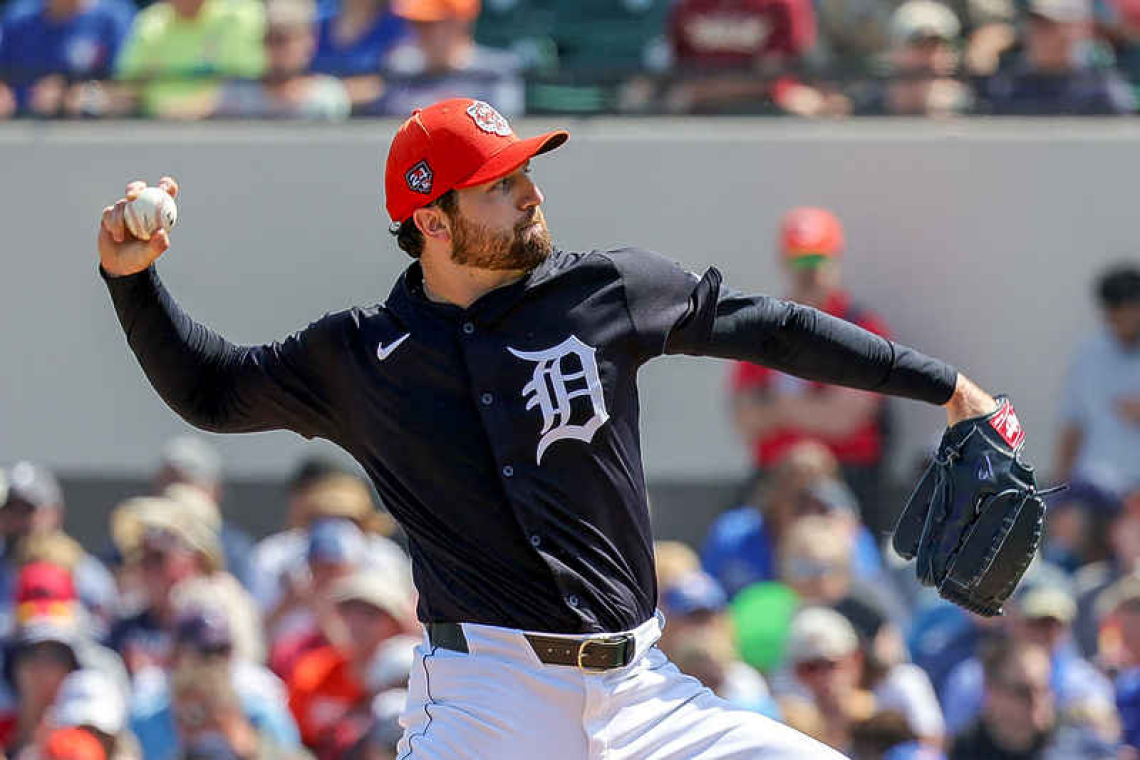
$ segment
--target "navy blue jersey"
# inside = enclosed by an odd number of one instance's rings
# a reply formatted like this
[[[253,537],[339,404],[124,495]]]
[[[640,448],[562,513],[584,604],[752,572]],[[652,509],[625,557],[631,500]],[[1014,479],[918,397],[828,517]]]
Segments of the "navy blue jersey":
[[[522,280],[487,293],[467,309],[427,300],[418,262],[408,267],[384,303],[328,315],[280,343],[248,347],[233,345],[183,314],[153,271],[107,281],[128,341],[155,388],[173,409],[195,426],[222,433],[285,429],[334,441],[354,456],[367,471],[391,513],[407,533],[423,622],[469,622],[568,634],[632,629],[653,615],[656,595],[652,543],[640,451],[637,370],[653,356],[682,353],[753,361],[808,378],[942,403],[952,395],[957,372],[944,364],[821,312],[775,298],[739,295],[724,288],[715,268],[698,277],[656,254],[635,250],[581,253],[557,252]]]

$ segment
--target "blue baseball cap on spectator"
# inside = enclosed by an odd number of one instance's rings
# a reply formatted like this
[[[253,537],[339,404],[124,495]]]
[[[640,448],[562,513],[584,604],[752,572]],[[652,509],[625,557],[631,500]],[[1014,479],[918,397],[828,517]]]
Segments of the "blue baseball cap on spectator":
[[[342,565],[347,564],[358,564],[366,550],[364,534],[351,520],[340,518],[328,518],[316,521],[310,528],[307,555],[308,561]]]
[[[234,644],[228,617],[219,610],[192,609],[186,611],[179,616],[175,625],[175,639],[178,644],[204,654],[226,654],[232,651]]]
[[[187,760],[240,760],[240,757],[236,751],[221,734],[210,733],[193,740],[187,748],[183,756]]]
[[[945,755],[938,750],[916,741],[912,741],[897,745],[887,750],[882,756],[882,760],[945,760]]]
[[[726,596],[720,585],[709,574],[699,571],[683,575],[661,593],[661,605],[666,615],[684,616],[700,612],[715,612],[725,609],[727,602]]]
[[[1049,498],[1049,505],[1056,507],[1068,505],[1079,505],[1110,516],[1118,514],[1123,506],[1122,484],[1116,482],[1110,477],[1096,477],[1090,478],[1086,476],[1074,479],[1067,488]]]

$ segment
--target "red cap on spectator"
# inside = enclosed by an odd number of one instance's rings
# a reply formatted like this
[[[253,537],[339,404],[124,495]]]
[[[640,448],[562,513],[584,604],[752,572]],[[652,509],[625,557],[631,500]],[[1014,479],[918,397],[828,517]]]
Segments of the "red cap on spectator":
[[[94,734],[82,728],[69,727],[55,730],[47,737],[43,754],[44,760],[106,760],[106,752],[102,744]]]
[[[415,112],[398,130],[389,149],[385,171],[385,195],[388,214],[394,222],[404,222],[417,209],[430,203],[451,190],[479,185],[509,174],[531,158],[559,147],[569,138],[566,131],[554,131],[523,140],[517,137],[504,117],[486,102],[462,98],[445,100]]]
[[[28,602],[49,601],[74,601],[77,597],[72,576],[67,568],[47,562],[33,562],[24,566],[17,577],[15,599],[17,605]]]
[[[837,217],[826,209],[815,207],[798,207],[789,211],[784,217],[781,225],[780,242],[784,258],[797,266],[810,266],[829,258],[838,257],[843,251],[845,244],[843,228]]]

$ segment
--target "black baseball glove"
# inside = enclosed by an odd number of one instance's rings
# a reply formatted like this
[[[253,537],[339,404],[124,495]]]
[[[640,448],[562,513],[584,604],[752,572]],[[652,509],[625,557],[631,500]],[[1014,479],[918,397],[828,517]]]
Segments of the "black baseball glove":
[[[894,531],[893,547],[905,559],[917,558],[917,575],[924,585],[936,587],[943,597],[971,611],[987,617],[1001,614],[1003,602],[1010,596],[1034,556],[1041,538],[1045,512],[1044,493],[1037,490],[1033,468],[1019,459],[1025,436],[1008,398],[998,397],[999,407],[991,414],[964,420],[947,429],[932,461],[905,506]]]

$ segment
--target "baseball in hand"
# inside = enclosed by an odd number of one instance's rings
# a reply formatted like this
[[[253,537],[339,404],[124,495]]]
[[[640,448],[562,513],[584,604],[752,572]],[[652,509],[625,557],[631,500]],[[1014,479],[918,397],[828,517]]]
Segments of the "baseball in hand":
[[[124,209],[124,220],[128,230],[137,239],[146,241],[160,229],[168,231],[173,227],[177,219],[177,208],[173,197],[163,189],[156,187],[147,187],[141,191],[135,199],[127,203]]]

